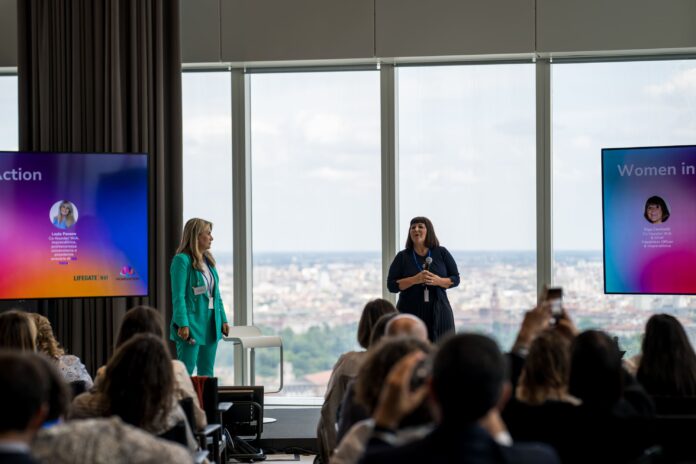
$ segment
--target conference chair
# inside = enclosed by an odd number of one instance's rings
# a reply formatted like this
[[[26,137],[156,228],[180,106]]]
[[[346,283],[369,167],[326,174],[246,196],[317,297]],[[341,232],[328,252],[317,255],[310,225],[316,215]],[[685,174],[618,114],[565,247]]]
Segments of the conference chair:
[[[193,376],[191,380],[197,392],[201,406],[205,413],[208,424],[204,430],[196,432],[196,436],[202,449],[209,450],[210,455],[214,462],[219,464],[227,462],[227,456],[226,449],[228,445],[228,441],[224,431],[222,418],[223,414],[232,407],[232,403],[228,402],[220,402],[218,394],[218,379],[215,377]],[[188,407],[182,406],[190,422],[194,422],[192,404]]]

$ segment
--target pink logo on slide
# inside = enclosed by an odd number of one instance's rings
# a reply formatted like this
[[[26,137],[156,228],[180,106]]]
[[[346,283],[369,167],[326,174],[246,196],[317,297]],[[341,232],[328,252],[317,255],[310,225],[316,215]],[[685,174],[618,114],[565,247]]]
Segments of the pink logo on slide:
[[[133,277],[135,273],[134,269],[130,266],[123,266],[119,274],[122,277]]]

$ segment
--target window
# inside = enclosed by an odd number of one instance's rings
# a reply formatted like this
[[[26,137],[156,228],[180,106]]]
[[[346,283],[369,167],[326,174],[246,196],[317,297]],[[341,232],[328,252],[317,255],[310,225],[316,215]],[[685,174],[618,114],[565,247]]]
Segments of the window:
[[[602,233],[601,148],[662,145],[695,144],[696,127],[696,61],[684,60],[604,63],[554,64],[552,70],[553,189],[554,279],[556,284],[564,286],[564,301],[579,328],[601,328],[619,337],[621,346],[630,356],[639,352],[641,338],[647,318],[654,312],[669,312],[680,318],[693,340],[696,335],[693,313],[696,301],[692,296],[603,295]]]
[[[184,72],[182,78],[183,110],[183,159],[184,223],[193,216],[212,221],[214,241],[211,250],[216,259],[220,282],[220,289],[228,320],[232,321],[233,298],[232,251],[232,163],[231,78],[228,72]],[[233,384],[233,349],[231,343],[220,343],[216,359],[216,375],[221,378],[221,383]]]
[[[340,354],[357,348],[357,322],[366,301],[381,296],[381,283],[379,74],[374,71],[256,74],[251,76],[251,124],[254,324],[268,334],[282,333],[286,355],[284,396],[322,396],[332,368]],[[269,376],[267,384],[277,384],[277,375],[272,363],[277,361],[277,353],[257,352],[257,379]]]
[[[423,215],[431,219],[441,244],[450,250],[458,265],[461,277],[461,286],[447,291],[454,313],[457,330],[473,330],[485,332],[497,338],[503,349],[509,349],[517,333],[523,312],[534,305],[536,298],[535,76],[533,64],[498,64],[492,65],[409,67],[398,69],[400,238],[405,244],[410,218]]]

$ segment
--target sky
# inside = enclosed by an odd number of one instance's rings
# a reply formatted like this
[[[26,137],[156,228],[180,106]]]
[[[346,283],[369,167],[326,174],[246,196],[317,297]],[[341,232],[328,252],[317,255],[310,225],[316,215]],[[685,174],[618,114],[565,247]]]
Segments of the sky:
[[[432,219],[442,244],[455,250],[535,250],[535,85],[533,64],[493,65],[410,67],[398,69],[400,242],[405,241],[409,218],[424,214]],[[379,71],[273,74],[251,75],[252,222],[254,252],[283,251],[380,251],[380,174]],[[553,225],[555,250],[601,250],[601,147],[696,144],[696,62],[687,60],[672,61],[552,64]],[[184,217],[202,216],[214,222],[215,250],[232,251],[232,221],[231,104],[230,75],[226,72],[197,72],[183,75],[184,143]],[[17,76],[0,76],[0,150],[17,150]]]
[[[442,244],[456,250],[534,250],[536,221],[535,182],[535,81],[533,64],[409,67],[398,69],[400,241],[405,241],[409,218],[424,214],[432,219]],[[380,179],[379,76],[378,71],[251,74],[251,127],[253,226],[253,251],[376,251],[380,250]],[[552,69],[553,230],[555,250],[602,250],[600,156],[602,147],[696,144],[696,63],[683,61],[553,64]],[[218,248],[231,251],[231,118],[229,73],[184,73],[185,216],[200,215],[214,220]]]

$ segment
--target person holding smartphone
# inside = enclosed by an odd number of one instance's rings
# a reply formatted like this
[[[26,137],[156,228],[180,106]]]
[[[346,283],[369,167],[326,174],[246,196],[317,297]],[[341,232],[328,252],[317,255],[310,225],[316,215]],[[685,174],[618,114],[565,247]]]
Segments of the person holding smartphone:
[[[218,340],[230,332],[219,289],[219,279],[216,269],[216,263],[210,251],[212,240],[212,223],[203,219],[191,218],[185,225],[181,242],[170,266],[173,312],[171,324],[170,339],[176,343],[177,358],[185,364],[190,376],[196,367],[198,376],[213,376],[213,372]]]
[[[434,230],[432,222],[427,217],[415,217],[410,222],[409,232],[404,249],[397,254],[390,267],[387,279],[387,285],[390,292],[399,294],[397,305],[398,311],[419,317],[426,324],[430,341],[435,342],[447,333],[455,331],[453,313],[445,291],[460,284],[460,278],[456,263],[447,249],[441,246]]]

